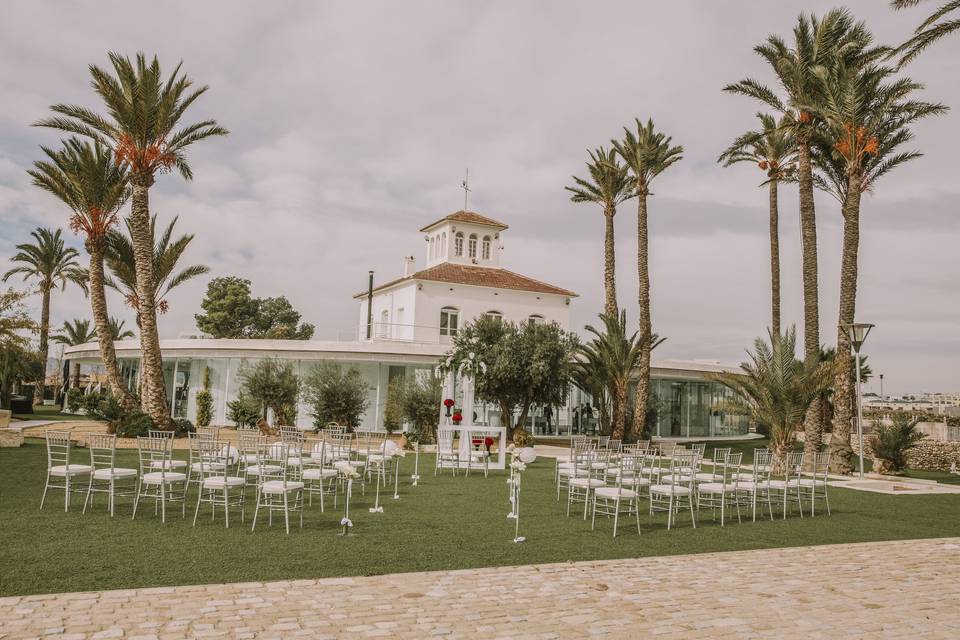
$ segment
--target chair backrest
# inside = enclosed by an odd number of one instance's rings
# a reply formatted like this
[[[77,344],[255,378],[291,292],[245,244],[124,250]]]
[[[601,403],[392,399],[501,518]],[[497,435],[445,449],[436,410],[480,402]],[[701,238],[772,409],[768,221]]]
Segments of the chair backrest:
[[[617,486],[620,487],[625,477],[635,477],[640,471],[643,459],[643,454],[639,454],[628,452],[624,452],[619,459],[619,468],[620,472],[617,476]]]
[[[161,430],[153,429],[148,431],[148,437],[153,438],[163,438],[172,439],[174,436],[174,431],[170,430]]]
[[[71,446],[70,432],[52,430],[45,433],[46,441],[48,465],[48,469],[54,466],[69,465],[69,461]]]
[[[330,457],[334,459],[349,459],[351,455],[353,443],[353,439],[352,434],[344,432],[330,434],[327,440],[329,445]]]
[[[788,453],[784,470],[785,479],[789,481],[794,478],[799,478],[802,474],[805,457],[805,453],[802,451]]]
[[[303,449],[302,464],[311,467],[323,467],[330,458],[329,452],[327,450],[327,439],[321,435],[318,437],[305,437],[303,445]]]
[[[597,446],[605,448],[610,440],[610,436],[597,436],[596,438],[597,442]]]
[[[250,455],[256,455],[258,444],[266,442],[267,438],[257,431],[238,432],[237,441],[237,447],[241,456]]]
[[[698,459],[702,459],[705,455],[706,443],[695,443],[690,446],[690,449],[698,454]]]
[[[651,442],[650,440],[638,440],[634,445],[640,450],[646,450],[650,448]]]
[[[138,455],[141,475],[151,472],[158,472],[163,475],[170,471],[169,467],[172,456],[172,438],[166,437],[149,437],[137,437]]]
[[[372,431],[367,433],[366,442],[366,452],[368,456],[372,454],[383,454],[386,438],[386,432],[374,432]]]
[[[772,452],[764,448],[754,449],[753,474],[755,483],[760,484],[769,483],[772,470]]]
[[[728,447],[726,448],[715,448],[712,453],[712,460],[714,469],[717,469],[718,465],[725,464],[727,458],[732,451],[732,449]]]
[[[660,457],[661,456],[665,458],[670,458],[678,448],[677,442],[661,442],[659,446]]]
[[[206,426],[204,427],[197,427],[196,432],[197,436],[204,439],[211,440],[219,440],[220,427],[216,426]]]
[[[200,463],[199,467],[201,481],[205,478],[217,476],[223,477],[227,477],[230,463],[229,449],[224,442],[204,437],[200,437],[195,440],[195,445]]]
[[[87,438],[87,445],[90,453],[91,465],[94,470],[101,469],[114,469],[115,462],[116,435],[98,433],[93,434],[89,434]]]
[[[696,452],[691,450],[675,451],[670,460],[671,461],[670,472],[671,483],[675,485],[684,484],[681,479],[695,466],[698,456]]]
[[[739,469],[742,462],[743,452],[733,452],[728,450],[728,452],[722,461],[719,473],[722,473],[722,482],[724,486],[736,486],[738,483],[739,473]],[[717,468],[715,465],[713,473],[718,474]]]
[[[304,438],[304,432],[293,426],[279,426],[280,434],[280,438],[282,442],[301,444]]]
[[[289,444],[281,441],[272,443],[264,441],[257,445],[256,459],[260,471],[257,476],[258,485],[270,480],[281,480],[286,482],[290,448]]]
[[[817,452],[814,456],[813,468],[814,478],[816,480],[820,480],[825,483],[828,478],[831,456],[830,452]]]
[[[438,429],[437,434],[437,448],[438,452],[448,453],[452,453],[453,449],[453,444],[455,432],[450,429]]]
[[[622,449],[622,442],[623,441],[619,440],[609,439],[605,447],[612,452],[616,453],[620,453]]]

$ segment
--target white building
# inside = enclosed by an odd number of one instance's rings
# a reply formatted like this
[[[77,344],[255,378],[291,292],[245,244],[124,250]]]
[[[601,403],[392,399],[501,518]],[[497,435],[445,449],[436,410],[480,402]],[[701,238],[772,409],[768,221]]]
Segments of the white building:
[[[555,322],[565,329],[569,329],[569,306],[576,293],[510,271],[502,267],[503,237],[508,225],[473,212],[458,211],[420,229],[425,235],[425,269],[417,270],[415,257],[404,258],[403,276],[354,295],[360,301],[358,336],[362,339],[377,339],[448,344],[459,328],[482,315],[494,315],[513,322]]]
[[[167,395],[173,417],[196,420],[196,395],[208,373],[214,402],[213,424],[231,424],[227,417],[227,403],[236,398],[240,386],[239,373],[244,364],[269,357],[291,361],[301,376],[319,361],[334,360],[358,369],[369,385],[369,407],[361,422],[363,428],[382,428],[388,384],[395,379],[432,371],[447,351],[451,339],[464,324],[484,314],[496,315],[513,322],[555,322],[567,330],[570,326],[569,306],[577,293],[509,271],[501,265],[505,224],[473,212],[458,211],[420,229],[426,238],[425,267],[417,271],[414,258],[405,258],[403,276],[356,295],[360,313],[356,333],[349,340],[327,341],[192,339],[161,339]],[[745,435],[747,423],[718,409],[728,390],[705,378],[707,374],[730,369],[714,362],[652,361],[651,394],[659,408],[655,436],[675,438],[696,438]],[[589,395],[571,386],[565,406],[533,409],[527,428],[537,435],[564,435],[595,432],[598,414]],[[139,365],[139,344],[133,339],[115,343],[122,376],[131,389],[136,387]],[[65,349],[66,369],[76,362],[88,368],[101,364],[96,342]],[[498,409],[479,404],[474,407],[479,423],[499,424]],[[308,406],[298,406],[297,425],[309,426],[312,422]],[[368,326],[368,301],[373,321]]]

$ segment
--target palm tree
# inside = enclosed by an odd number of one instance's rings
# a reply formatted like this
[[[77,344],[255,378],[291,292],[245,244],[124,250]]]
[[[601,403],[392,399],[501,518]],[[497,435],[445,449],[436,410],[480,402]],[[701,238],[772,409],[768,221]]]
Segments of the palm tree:
[[[116,163],[109,148],[99,143],[91,143],[71,137],[58,152],[41,146],[48,160],[34,162],[34,169],[27,171],[33,179],[33,184],[59,198],[72,212],[70,227],[74,232],[83,236],[85,249],[90,256],[88,270],[81,276],[87,283],[100,352],[112,394],[125,406],[132,406],[136,403],[127,392],[120,378],[114,346],[110,339],[109,322],[104,284],[104,255],[107,233],[117,221],[117,212],[127,200],[129,192],[124,168]]]
[[[628,336],[625,310],[615,315],[600,314],[603,326],[601,331],[589,325],[584,328],[594,336],[591,341],[580,346],[575,378],[583,390],[594,393],[598,391],[609,400],[612,437],[621,440],[626,436],[626,409],[628,405],[628,387],[634,372],[638,369],[644,342],[650,342],[654,348],[665,340],[654,335],[650,341],[641,340],[637,331]],[[601,409],[606,411],[607,402],[601,402]],[[643,422],[638,423],[642,433]]]
[[[156,237],[156,214],[151,218],[150,229],[150,236],[153,249],[154,299],[158,313],[164,313],[170,308],[166,296],[174,288],[194,278],[209,272],[209,267],[204,265],[192,265],[176,272],[177,264],[188,246],[194,238],[193,234],[184,235],[172,241],[173,231],[178,218],[174,217],[164,230],[158,241]],[[115,230],[109,233],[105,260],[113,276],[106,278],[105,285],[121,294],[132,308],[137,311],[137,325],[141,325],[139,316],[140,300],[137,293],[135,260],[132,240],[132,230],[130,220],[126,218],[127,236]]]
[[[934,42],[960,29],[960,18],[950,14],[960,14],[960,0],[949,0],[942,5],[916,28],[913,36],[895,51],[902,54],[900,65],[904,65],[913,59],[928,46]],[[896,9],[902,9],[920,4],[921,0],[892,0],[891,6]]]
[[[109,321],[109,328],[112,341],[118,341],[135,337],[135,333],[131,330],[124,328],[125,322],[126,321],[111,317]]]
[[[72,321],[64,321],[62,328],[60,333],[52,335],[51,338],[54,342],[68,346],[77,346],[91,342],[96,339],[96,329],[91,326],[91,321],[87,319],[75,319]],[[73,382],[71,386],[75,387],[79,387],[80,382],[80,364],[75,362],[73,368]]]
[[[761,124],[760,130],[748,132],[738,137],[728,149],[717,159],[726,167],[742,162],[755,163],[766,176],[769,198],[769,225],[771,268],[771,323],[772,333],[781,334],[779,234],[778,188],[781,181],[792,179],[796,169],[796,142],[789,126],[789,121],[782,116],[779,122],[773,117],[767,114],[757,114]]]
[[[655,130],[652,118],[645,126],[636,118],[636,133],[625,127],[625,138],[621,141],[611,141],[614,147],[629,169],[634,192],[638,199],[637,229],[638,245],[637,259],[639,282],[638,292],[639,304],[639,334],[641,338],[641,352],[638,364],[638,377],[634,411],[634,427],[642,432],[645,427],[649,396],[651,341],[653,335],[650,310],[650,293],[647,216],[647,199],[652,193],[650,189],[652,181],[673,164],[682,159],[683,146],[671,146],[672,139]]]
[[[574,176],[575,186],[564,187],[572,193],[571,200],[575,202],[591,202],[602,206],[605,220],[604,257],[605,315],[615,317],[618,309],[616,290],[614,218],[616,214],[617,205],[635,196],[627,167],[619,162],[614,149],[607,150],[601,147],[593,151],[588,151],[590,158],[587,167],[591,177],[588,181]]]
[[[770,66],[786,99],[782,99],[776,92],[757,80],[747,79],[725,87],[725,91],[754,98],[778,113],[796,142],[797,176],[799,191],[804,309],[804,344],[805,360],[815,359],[820,351],[819,322],[817,236],[811,151],[812,138],[821,124],[810,109],[820,103],[822,86],[817,77],[817,70],[829,65],[830,61],[838,57],[850,61],[874,59],[886,54],[886,50],[869,48],[871,36],[862,23],[855,23],[847,10],[830,10],[821,20],[812,15],[801,15],[793,31],[792,45],[773,35],[754,49]],[[815,449],[820,445],[823,427],[819,402],[813,402],[804,427],[806,444]]]
[[[829,386],[831,367],[817,357],[800,360],[796,357],[796,330],[791,327],[784,335],[769,333],[769,344],[760,337],[755,340],[753,353],[748,352],[750,360],[741,364],[741,370],[735,373],[710,374],[710,378],[733,390],[735,394],[723,403],[725,410],[750,417],[756,424],[769,430],[776,465],[781,468],[793,446],[795,433],[803,423],[808,410]]]
[[[165,81],[156,55],[149,63],[143,53],[138,53],[134,61],[117,53],[110,53],[109,58],[115,75],[94,65],[89,68],[96,93],[101,97],[109,115],[105,117],[82,106],[59,104],[50,108],[59,115],[39,121],[36,125],[55,128],[110,144],[119,163],[128,170],[132,193],[131,227],[136,269],[136,276],[141,332],[143,409],[158,425],[169,422],[157,325],[149,205],[149,191],[157,175],[176,169],[186,181],[193,175],[185,152],[191,145],[207,138],[228,133],[213,120],[205,120],[186,125],[180,125],[186,110],[207,90],[206,86],[193,89],[193,82],[177,66]]]
[[[946,106],[914,100],[911,95],[923,86],[907,78],[892,79],[894,69],[879,65],[851,66],[838,60],[819,72],[824,99],[817,113],[824,124],[815,140],[814,162],[819,172],[814,178],[818,186],[832,195],[840,202],[844,221],[842,258],[840,280],[840,296],[834,389],[834,436],[831,443],[836,470],[844,474],[852,471],[850,437],[852,414],[851,375],[853,371],[850,340],[843,326],[854,323],[857,293],[861,195],[874,187],[878,179],[903,164],[919,157],[920,152],[900,150],[913,136],[908,126],[919,119],[945,112]]]
[[[37,280],[42,299],[39,344],[39,355],[45,371],[49,352],[50,307],[52,290],[59,285],[61,289],[65,289],[68,281],[79,284],[82,280],[77,259],[79,254],[76,249],[65,246],[60,229],[52,230],[44,228],[38,228],[30,233],[35,242],[17,245],[18,252],[10,260],[19,264],[3,274],[3,282],[15,275],[22,274],[24,280]],[[44,381],[42,377],[34,391],[34,404],[42,404]]]

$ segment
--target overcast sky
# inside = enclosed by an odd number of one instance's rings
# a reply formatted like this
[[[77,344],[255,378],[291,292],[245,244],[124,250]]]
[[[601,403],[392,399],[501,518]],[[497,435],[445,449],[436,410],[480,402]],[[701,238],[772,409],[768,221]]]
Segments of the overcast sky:
[[[191,120],[212,117],[231,130],[231,136],[198,144],[191,152],[195,181],[162,175],[151,193],[151,206],[163,222],[179,215],[178,231],[197,234],[186,259],[211,266],[211,277],[235,274],[252,280],[254,296],[286,295],[324,339],[352,330],[358,313],[350,294],[364,287],[368,268],[380,283],[402,274],[402,256],[424,257],[420,226],[462,207],[461,179],[468,166],[473,190],[471,208],[511,225],[503,235],[505,267],[581,293],[571,306],[574,329],[593,321],[602,304],[602,217],[595,206],[571,203],[563,187],[584,170],[587,148],[606,143],[635,117],[650,118],[686,150],[684,160],[658,179],[650,204],[652,309],[655,330],[668,338],[656,356],[740,362],[745,349],[769,322],[767,211],[759,170],[746,166],[723,170],[714,160],[733,137],[754,126],[757,103],[721,92],[724,85],[747,76],[773,80],[751,48],[771,33],[787,35],[801,7],[821,13],[836,5],[826,2],[452,2],[254,3],[250,2],[80,3],[4,2],[0,41],[0,268],[36,225],[66,227],[67,214],[54,199],[31,186],[25,171],[40,154],[38,144],[56,144],[55,132],[28,127],[56,101],[99,107],[90,89],[87,64],[107,65],[106,51],[157,53],[168,69],[181,59],[191,78],[212,88],[190,111]],[[865,347],[875,372],[884,372],[886,392],[960,390],[960,341],[958,279],[960,96],[960,37],[934,46],[908,69],[911,76],[927,85],[926,96],[953,106],[954,112],[917,126],[914,146],[927,155],[884,179],[863,203],[858,319],[878,325]],[[840,244],[839,206],[818,193],[822,340],[835,342]],[[784,322],[803,324],[796,188],[781,191]],[[885,43],[900,43],[930,8],[893,13],[885,0],[845,3]],[[636,318],[635,209],[630,203],[617,216],[618,287],[631,320]],[[165,338],[196,330],[193,321],[209,277],[177,289],[159,326]],[[87,303],[77,289],[54,295],[52,322],[89,315]],[[113,295],[110,311],[132,322],[132,313]]]

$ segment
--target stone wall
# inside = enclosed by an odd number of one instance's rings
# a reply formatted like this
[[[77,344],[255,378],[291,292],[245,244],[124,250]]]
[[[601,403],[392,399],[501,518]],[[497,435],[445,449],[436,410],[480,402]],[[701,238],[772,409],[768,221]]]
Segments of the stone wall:
[[[954,464],[960,467],[960,442],[944,442],[928,438],[921,441],[907,453],[907,467],[911,469],[949,471]],[[865,437],[864,446],[867,458],[871,459],[873,454]],[[854,436],[851,440],[854,453],[859,453],[858,439]]]

